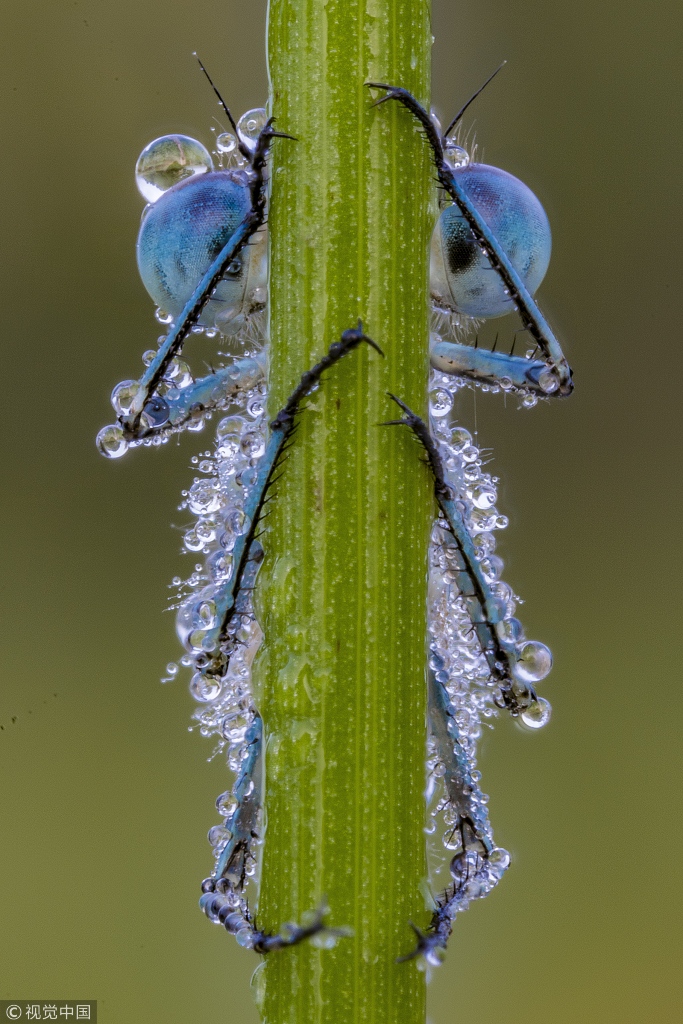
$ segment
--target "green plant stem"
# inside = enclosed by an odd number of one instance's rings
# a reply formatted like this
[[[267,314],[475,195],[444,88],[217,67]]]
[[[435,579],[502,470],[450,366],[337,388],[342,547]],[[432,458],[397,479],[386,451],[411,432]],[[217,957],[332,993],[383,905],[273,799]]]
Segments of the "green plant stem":
[[[257,973],[257,996],[265,1022],[280,1024],[424,1024],[424,978],[413,963],[394,962],[414,946],[408,920],[426,923],[424,822],[426,573],[428,536],[433,512],[430,477],[407,431],[378,425],[396,414],[385,392],[393,390],[417,410],[424,409],[428,362],[428,257],[433,192],[427,150],[405,113],[393,104],[372,108],[368,79],[402,84],[428,102],[431,35],[428,4],[416,0],[270,0],[268,38],[272,111],[279,127],[299,140],[278,142],[274,150],[269,225],[271,240],[271,332],[270,411],[274,414],[305,370],[358,318],[387,355],[384,360],[365,346],[338,363],[307,403],[267,521],[266,560],[259,582],[259,615],[266,637],[256,670],[266,734],[266,828],[258,926],[272,930],[328,900],[331,924],[354,929],[333,951],[305,945],[271,955]]]

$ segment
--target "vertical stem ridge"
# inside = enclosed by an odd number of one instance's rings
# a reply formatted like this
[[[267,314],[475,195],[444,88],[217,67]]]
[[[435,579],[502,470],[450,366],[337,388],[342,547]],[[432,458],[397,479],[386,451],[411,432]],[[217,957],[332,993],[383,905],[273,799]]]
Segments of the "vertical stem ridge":
[[[385,361],[364,347],[336,366],[308,402],[268,520],[265,563],[260,576],[259,615],[267,638],[256,667],[266,738],[266,830],[258,925],[272,930],[328,899],[331,924],[352,926],[354,935],[329,952],[304,945],[271,956],[259,970],[257,991],[264,1021],[274,1024],[424,1024],[424,979],[413,964],[394,963],[411,946],[408,919],[424,920],[424,812],[426,568],[432,508],[430,483],[407,433],[377,426],[392,415],[385,392],[394,389],[416,408],[424,408],[428,361],[427,255],[432,218],[429,155],[409,121],[389,105],[373,109],[365,80],[398,82],[428,100],[430,39],[429,6],[416,0],[270,0],[268,40],[272,111],[279,127],[300,141],[277,144],[273,160],[271,208],[271,412],[279,407],[303,371],[358,318],[387,354]]]

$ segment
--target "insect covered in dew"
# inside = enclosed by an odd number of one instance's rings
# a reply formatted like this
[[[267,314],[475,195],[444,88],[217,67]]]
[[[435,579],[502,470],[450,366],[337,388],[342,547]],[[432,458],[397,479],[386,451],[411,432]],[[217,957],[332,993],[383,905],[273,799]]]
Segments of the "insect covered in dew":
[[[547,724],[551,707],[534,687],[549,674],[553,657],[545,644],[527,640],[515,612],[517,598],[501,577],[503,562],[495,553],[494,531],[508,525],[495,509],[497,480],[485,472],[480,453],[467,429],[448,423],[455,394],[467,381],[489,390],[521,393],[523,405],[533,406],[540,397],[565,397],[573,390],[572,374],[558,341],[533,297],[547,270],[551,246],[549,222],[539,201],[522,182],[498,168],[471,163],[467,151],[448,138],[479,89],[442,133],[437,122],[407,90],[382,83],[366,83],[386,93],[374,105],[395,99],[415,117],[431,148],[439,183],[453,203],[441,211],[432,239],[430,277],[434,313],[452,315],[461,334],[467,322],[517,312],[533,343],[524,356],[494,351],[431,336],[430,426],[393,395],[405,415],[395,422],[409,427],[423,448],[434,479],[439,514],[430,545],[429,647],[430,791],[433,795],[442,779],[441,796],[432,811],[432,818],[441,815],[446,827],[443,843],[453,854],[450,863],[451,885],[437,898],[428,930],[416,929],[417,945],[407,957],[420,956],[431,966],[441,962],[457,913],[492,889],[510,864],[509,853],[495,846],[476,763],[476,745],[483,723],[503,707],[533,730]]]
[[[523,182],[500,168],[471,162],[468,151],[449,137],[470,105],[503,67],[502,63],[453,118],[442,136],[438,123],[406,90],[380,83],[367,83],[369,87],[385,90],[377,105],[392,99],[401,103],[414,115],[431,147],[439,184],[453,203],[441,211],[431,242],[430,283],[435,313],[447,314],[465,334],[470,323],[517,312],[533,344],[524,357],[514,356],[514,343],[509,355],[434,337],[430,350],[432,366],[439,371],[505,390],[521,392],[530,407],[539,397],[568,396],[573,388],[571,371],[553,331],[533,298],[548,269],[551,247],[551,234],[548,219],[539,200]]]
[[[164,136],[150,143],[142,152],[136,165],[136,180],[140,193],[149,201],[143,216],[136,247],[138,267],[143,284],[159,309],[159,318],[174,320],[179,316],[202,275],[227,242],[250,209],[249,172],[232,136],[224,132],[220,137],[218,153],[230,152],[234,166],[215,170],[210,153],[197,141],[181,135]],[[197,325],[224,335],[237,333],[258,313],[265,309],[267,290],[267,230],[264,224],[250,239],[249,243],[231,262],[197,320]],[[266,119],[265,110],[247,111],[236,127],[244,138],[256,138]]]
[[[343,333],[316,365],[306,372],[285,405],[269,424],[265,412],[265,351],[224,353],[225,363],[197,380],[180,356],[189,334],[247,336],[254,322],[262,344],[267,340],[260,314],[266,303],[266,171],[270,142],[279,135],[263,111],[250,111],[236,123],[215,89],[234,131],[217,137],[219,169],[202,143],[178,134],[157,139],[143,150],[136,168],[137,187],[148,201],[137,243],[139,273],[167,329],[140,380],[119,383],[111,396],[118,421],[99,432],[98,447],[108,457],[119,457],[131,446],[162,443],[175,430],[200,429],[215,410],[231,412],[218,423],[215,448],[192,460],[199,470],[181,505],[195,518],[183,539],[185,550],[204,559],[178,591],[176,626],[197,707],[194,717],[203,736],[215,736],[237,778],[216,804],[223,821],[208,832],[215,856],[214,873],[202,882],[201,910],[245,945],[263,954],[307,939],[327,947],[348,931],[326,927],[324,905],[301,922],[269,935],[257,927],[246,893],[255,875],[263,799],[264,726],[250,688],[251,663],[262,638],[251,598],[266,551],[260,542],[262,518],[304,399],[326,371],[358,346],[378,348],[359,326]],[[435,902],[431,922],[405,960],[420,955],[429,965],[441,962],[456,914],[495,886],[509,864],[509,855],[495,844],[475,759],[482,723],[504,708],[532,729],[546,724],[551,708],[534,688],[551,670],[552,656],[544,644],[527,640],[515,612],[517,598],[501,578],[503,564],[496,554],[494,532],[508,523],[495,509],[496,487],[469,432],[447,422],[455,392],[467,382],[522,395],[523,404],[572,392],[572,375],[558,342],[533,297],[548,267],[551,231],[539,201],[519,180],[499,169],[471,163],[467,152],[448,139],[468,103],[442,136],[436,121],[402,88],[374,84],[410,111],[426,133],[441,186],[454,202],[442,211],[432,239],[431,290],[436,310],[463,324],[516,310],[535,347],[524,356],[485,350],[459,340],[432,339],[429,425],[393,395],[404,415],[394,422],[408,426],[423,447],[433,479],[438,510],[429,550],[429,649],[428,686],[431,819],[443,818],[452,883]]]

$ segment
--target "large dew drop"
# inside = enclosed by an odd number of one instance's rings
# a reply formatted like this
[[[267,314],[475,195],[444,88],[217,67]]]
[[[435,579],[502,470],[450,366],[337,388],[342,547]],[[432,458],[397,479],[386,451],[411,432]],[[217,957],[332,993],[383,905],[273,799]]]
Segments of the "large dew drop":
[[[135,172],[136,185],[144,199],[150,203],[156,202],[166,191],[187,178],[214,170],[210,153],[200,142],[184,135],[168,135],[159,138],[150,143],[144,148],[137,161]]]

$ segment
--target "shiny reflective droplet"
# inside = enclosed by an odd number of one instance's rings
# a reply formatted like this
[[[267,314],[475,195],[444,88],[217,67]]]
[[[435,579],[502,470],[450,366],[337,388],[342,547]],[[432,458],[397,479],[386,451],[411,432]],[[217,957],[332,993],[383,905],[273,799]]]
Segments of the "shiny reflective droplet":
[[[148,144],[143,150],[137,162],[135,172],[136,185],[144,199],[150,203],[156,202],[166,191],[187,178],[214,170],[210,153],[200,142],[184,135],[167,135],[159,138]]]
[[[122,429],[117,425],[107,425],[99,431],[96,440],[96,444],[100,452],[107,457],[113,459],[118,458],[124,455],[128,449],[128,443],[124,436]]]
[[[213,827],[209,830],[207,838],[210,844],[215,847],[221,846],[230,841],[232,834],[230,830],[224,826],[218,825]]]
[[[251,723],[251,717],[242,712],[237,712],[224,718],[222,724],[222,731],[223,735],[229,742],[234,744],[243,742],[248,728]]]
[[[126,380],[120,383],[113,389],[111,397],[111,403],[115,412],[119,415],[126,415],[129,413],[134,400],[139,391],[140,386],[139,381]]]
[[[196,672],[192,678],[190,685],[190,691],[192,695],[197,701],[204,702],[214,701],[220,695],[222,687],[220,682],[216,678],[202,675],[202,673]]]
[[[513,671],[515,678],[519,681],[526,684],[532,684],[540,681],[548,675],[552,668],[553,661],[550,649],[545,645],[536,641],[527,641],[521,647]]]
[[[190,511],[196,515],[205,515],[216,511],[221,508],[223,501],[220,492],[217,488],[213,479],[209,478],[205,478],[196,481],[190,489],[187,500]]]
[[[494,848],[488,856],[488,864],[500,878],[505,871],[509,866],[511,859],[509,852],[502,848]]]
[[[192,625],[198,629],[210,629],[217,623],[217,609],[214,600],[202,600],[196,604],[193,610]]]
[[[216,148],[219,154],[228,154],[233,152],[237,145],[237,139],[231,132],[225,132],[218,135],[216,139]]]
[[[454,140],[449,138],[446,141],[444,148],[444,157],[447,163],[453,168],[466,167],[470,162],[470,157],[468,151],[457,144]]]
[[[430,414],[434,417],[442,417],[448,414],[452,408],[453,404],[453,398],[450,392],[441,388],[437,388],[430,391],[429,396],[429,402]]]
[[[539,374],[538,383],[543,392],[547,394],[552,394],[559,388],[559,382],[557,376],[553,370],[544,370]]]
[[[495,487],[489,483],[481,483],[471,488],[471,500],[478,509],[486,510],[491,508],[495,503],[497,499],[497,495]]]
[[[539,729],[545,726],[549,722],[551,715],[551,706],[549,702],[543,698],[537,698],[520,716],[522,722],[529,728],[534,729]]]
[[[238,806],[238,801],[231,791],[226,791],[219,796],[216,800],[216,809],[221,816],[228,818],[232,817]]]
[[[243,114],[237,123],[237,129],[241,136],[254,143],[259,135],[267,120],[266,110],[262,108],[253,108]]]

